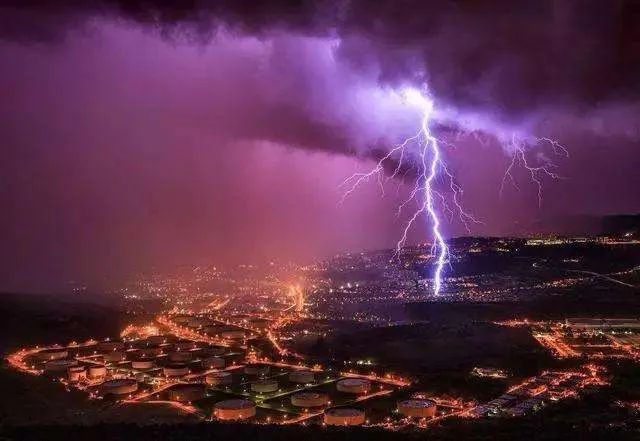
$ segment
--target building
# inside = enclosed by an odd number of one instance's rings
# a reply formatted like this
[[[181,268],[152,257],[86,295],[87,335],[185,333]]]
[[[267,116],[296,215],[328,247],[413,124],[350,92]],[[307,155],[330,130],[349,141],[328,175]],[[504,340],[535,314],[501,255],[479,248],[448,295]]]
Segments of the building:
[[[398,402],[397,407],[398,412],[406,417],[425,418],[431,418],[435,416],[437,408],[434,401],[426,399],[409,399]]]
[[[230,400],[220,401],[214,405],[213,415],[220,420],[241,420],[254,417],[256,413],[256,405],[251,401],[243,399],[232,399]]]
[[[337,391],[341,392],[353,394],[364,394],[368,392],[371,388],[371,383],[369,380],[358,378],[347,378],[338,381],[336,385]]]

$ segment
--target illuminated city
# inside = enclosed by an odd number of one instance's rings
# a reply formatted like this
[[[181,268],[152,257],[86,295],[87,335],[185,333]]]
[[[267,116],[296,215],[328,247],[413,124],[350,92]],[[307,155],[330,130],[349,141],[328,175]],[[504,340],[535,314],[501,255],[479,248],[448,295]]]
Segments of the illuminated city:
[[[318,441],[385,441],[640,440],[640,5],[636,0],[439,1],[355,0],[167,0],[0,1],[0,115],[0,391],[0,441],[44,440],[193,441],[197,440]]]
[[[632,317],[562,318],[563,310],[557,311],[555,319],[534,319],[521,312],[509,319],[492,320],[490,310],[483,321],[464,325],[478,328],[478,332],[514,332],[529,340],[530,349],[547,365],[531,376],[525,367],[508,363],[508,344],[492,365],[475,365],[472,359],[453,369],[471,362],[464,375],[503,385],[494,397],[474,396],[471,390],[442,390],[425,380],[425,372],[402,353],[386,353],[371,347],[386,342],[372,336],[386,328],[412,336],[412,325],[440,332],[431,319],[420,319],[424,296],[438,299],[439,304],[488,306],[546,298],[549,289],[569,292],[604,285],[637,286],[640,266],[605,273],[576,271],[571,268],[594,252],[616,254],[622,246],[636,250],[640,244],[635,238],[551,238],[545,239],[506,239],[453,241],[448,244],[459,268],[504,255],[525,260],[532,272],[516,293],[506,285],[500,273],[445,277],[445,291],[437,296],[430,291],[429,245],[403,248],[398,263],[395,250],[342,255],[305,267],[271,264],[262,276],[255,267],[241,266],[231,275],[219,268],[195,267],[174,276],[141,275],[114,293],[133,319],[118,335],[21,349],[6,357],[10,367],[26,374],[42,376],[68,390],[81,390],[87,398],[126,408],[144,404],[175,408],[176,412],[203,421],[239,421],[255,424],[338,426],[356,425],[393,431],[425,430],[448,419],[468,419],[522,417],[570,399],[577,399],[608,386],[613,378],[608,368],[613,360],[640,361],[640,319]],[[343,348],[345,328],[373,334],[349,350]],[[560,261],[568,265],[562,274],[547,268]],[[145,309],[149,301],[157,302],[158,314]],[[226,286],[225,290],[206,290],[204,286]],[[531,311],[532,316],[543,316],[545,311]],[[549,258],[549,250],[561,257]]]

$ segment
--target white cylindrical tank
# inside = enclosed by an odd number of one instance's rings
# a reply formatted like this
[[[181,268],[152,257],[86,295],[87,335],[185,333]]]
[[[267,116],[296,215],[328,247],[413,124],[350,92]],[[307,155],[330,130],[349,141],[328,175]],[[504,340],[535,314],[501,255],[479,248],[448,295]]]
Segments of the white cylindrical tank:
[[[343,426],[362,425],[365,421],[365,414],[362,410],[351,408],[334,408],[326,411],[324,415],[324,423],[328,425],[338,425]]]
[[[312,392],[300,392],[292,395],[291,399],[291,403],[293,406],[306,408],[323,406],[328,404],[329,400],[327,395],[322,393]]]
[[[187,366],[183,364],[172,364],[164,367],[163,372],[166,377],[180,377],[188,374],[189,370]]]
[[[67,358],[69,354],[67,349],[61,348],[56,348],[52,349],[47,349],[39,351],[34,356],[37,360],[42,362]]]
[[[313,383],[315,379],[315,374],[311,371],[300,370],[298,371],[294,371],[289,373],[288,377],[289,381],[294,383],[303,384]]]
[[[426,418],[430,418],[435,416],[437,408],[436,404],[434,401],[426,399],[409,399],[407,400],[399,401],[397,405],[397,409],[399,413],[407,417]]]
[[[198,355],[202,357],[211,357],[224,355],[227,351],[227,348],[220,346],[210,346],[202,348],[198,351]]]
[[[160,346],[150,346],[148,347],[142,348],[139,350],[140,356],[145,357],[152,358],[156,357],[161,354],[162,350],[161,350]]]
[[[141,357],[141,350],[136,348],[130,348],[132,349],[128,349],[125,351],[125,355],[128,360],[133,360],[138,358]]]
[[[225,359],[220,357],[214,357],[216,356],[212,357],[203,358],[201,362],[204,369],[221,369],[225,367]]]
[[[181,340],[174,343],[174,347],[176,350],[183,351],[189,351],[195,349],[196,349],[197,345],[194,341],[188,340]]]
[[[67,372],[70,367],[73,367],[78,365],[77,361],[73,359],[55,359],[45,363],[45,371],[53,373]]]
[[[177,362],[186,362],[190,361],[194,358],[194,354],[190,351],[176,351],[169,353],[168,357],[170,361]]]
[[[251,391],[258,393],[270,393],[278,391],[278,382],[274,380],[264,380],[251,383]]]
[[[87,378],[87,372],[84,366],[72,366],[67,369],[68,374],[68,377],[70,382],[78,382],[83,380]]]
[[[214,372],[210,373],[205,376],[205,381],[207,384],[212,386],[227,385],[231,384],[233,378],[231,372],[222,371],[220,372]]]
[[[100,391],[103,396],[112,395],[121,396],[130,394],[136,392],[138,388],[138,384],[135,380],[131,379],[115,379],[104,382],[100,386]]]
[[[261,376],[265,376],[269,374],[270,369],[268,365],[247,365],[244,369],[245,374],[250,375]]]
[[[150,336],[146,338],[145,343],[150,346],[156,346],[166,342],[165,336],[161,335],[153,335],[155,336]]]
[[[337,382],[337,390],[345,393],[362,394],[366,393],[370,390],[371,386],[371,382],[369,380],[358,378],[345,378]]]
[[[107,373],[107,369],[105,366],[101,365],[91,365],[88,369],[88,377],[94,379],[103,378],[105,377]]]
[[[243,399],[230,399],[232,400],[227,400],[216,403],[214,407],[214,416],[221,420],[239,420],[251,418],[256,415],[256,404],[251,401]]]
[[[155,360],[152,358],[142,358],[142,357],[135,360],[133,360],[131,364],[133,369],[138,370],[146,370],[151,369],[155,367]]]
[[[109,351],[111,352],[106,352],[103,357],[106,362],[115,363],[123,361],[126,359],[125,353],[120,351]]]

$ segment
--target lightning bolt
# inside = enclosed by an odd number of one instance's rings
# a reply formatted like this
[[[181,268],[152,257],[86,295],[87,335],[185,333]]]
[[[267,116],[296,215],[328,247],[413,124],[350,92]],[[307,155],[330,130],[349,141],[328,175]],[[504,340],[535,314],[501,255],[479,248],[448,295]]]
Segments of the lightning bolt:
[[[513,175],[514,168],[519,164],[529,173],[531,180],[537,187],[538,207],[541,208],[543,203],[543,185],[542,178],[545,176],[555,179],[565,179],[554,170],[558,167],[554,162],[549,162],[538,165],[532,165],[530,161],[525,154],[527,149],[531,147],[524,141],[517,138],[514,134],[509,144],[513,153],[511,160],[505,171],[500,188],[499,195],[502,196],[506,182],[509,180],[518,191],[519,187]],[[547,144],[552,147],[553,151],[556,156],[563,156],[568,158],[569,154],[567,149],[557,141],[546,137],[534,138],[534,145]]]
[[[435,295],[440,295],[443,285],[443,275],[449,254],[449,249],[441,230],[442,223],[437,205],[448,214],[451,222],[456,215],[467,231],[471,232],[470,224],[478,224],[482,223],[464,209],[462,203],[463,190],[444,161],[440,145],[451,145],[432,134],[431,125],[434,115],[434,101],[415,89],[405,89],[404,96],[406,102],[420,109],[422,115],[419,132],[392,148],[376,164],[371,170],[365,173],[356,173],[344,180],[340,187],[346,189],[343,195],[342,202],[348,197],[361,185],[375,177],[384,196],[384,186],[389,180],[399,176],[404,161],[408,158],[414,159],[412,165],[418,170],[413,186],[408,196],[398,207],[396,217],[400,216],[405,207],[413,202],[416,208],[405,225],[401,236],[396,245],[396,257],[405,245],[410,231],[420,217],[426,217],[429,222],[433,239],[430,256],[435,259],[435,269],[433,275],[433,291]],[[569,156],[567,149],[555,140],[548,138],[533,138],[533,142],[526,142],[513,134],[509,146],[513,152],[511,160],[505,171],[500,188],[500,196],[508,179],[518,189],[517,181],[512,174],[516,166],[522,165],[538,189],[538,205],[542,206],[543,177],[562,179],[560,175],[553,170],[558,166],[550,161],[540,165],[531,163],[525,153],[533,145],[546,144],[552,148],[555,155]],[[384,172],[387,162],[397,160],[392,173],[385,178]],[[467,132],[475,137],[479,142],[484,143],[483,138],[475,132]]]
[[[450,214],[451,219],[456,214],[467,230],[470,231],[469,223],[479,223],[474,217],[463,209],[461,201],[463,190],[447,167],[443,160],[440,146],[443,142],[433,135],[430,126],[434,110],[434,102],[416,90],[406,90],[406,101],[420,109],[422,114],[419,132],[395,146],[377,162],[373,169],[365,173],[356,173],[344,180],[340,187],[346,188],[342,201],[354,192],[359,186],[375,177],[384,195],[384,183],[398,176],[407,157],[417,156],[415,163],[418,169],[418,175],[407,199],[398,206],[397,217],[401,214],[405,206],[412,202],[416,202],[416,208],[405,225],[401,236],[396,245],[396,255],[398,255],[406,243],[409,232],[422,215],[426,215],[431,227],[433,239],[431,254],[435,259],[435,270],[433,276],[434,294],[439,296],[443,284],[442,279],[444,267],[448,260],[449,250],[441,230],[441,222],[436,203],[439,202],[444,211]],[[435,187],[440,175],[448,186],[452,207],[443,193]],[[398,158],[397,163],[391,174],[384,179],[385,163]],[[409,147],[415,150],[408,151]]]
[[[433,108],[433,101],[428,101],[425,107],[422,122],[422,133],[425,138],[421,153],[422,170],[428,170],[428,174],[424,182],[424,190],[426,210],[431,220],[432,230],[434,239],[432,247],[432,255],[436,254],[436,268],[434,274],[434,294],[439,295],[442,285],[442,274],[443,268],[448,256],[449,250],[440,230],[440,220],[434,207],[434,191],[433,186],[438,170],[441,165],[441,154],[438,140],[432,135],[429,125]],[[431,151],[430,158],[427,158],[429,150]],[[454,188],[454,198],[456,193]]]

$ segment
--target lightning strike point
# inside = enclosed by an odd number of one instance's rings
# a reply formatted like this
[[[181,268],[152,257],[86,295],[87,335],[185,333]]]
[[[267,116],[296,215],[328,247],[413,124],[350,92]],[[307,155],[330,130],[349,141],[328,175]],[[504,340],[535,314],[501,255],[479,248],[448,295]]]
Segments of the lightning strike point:
[[[408,233],[422,215],[426,218],[430,226],[432,238],[431,258],[435,260],[433,279],[433,291],[436,296],[442,292],[445,265],[448,261],[449,249],[442,232],[442,223],[439,211],[443,211],[451,222],[457,213],[458,219],[468,232],[471,233],[470,224],[478,224],[482,223],[464,209],[462,203],[463,190],[444,161],[441,147],[456,147],[451,144],[436,137],[431,130],[431,123],[435,115],[435,104],[428,94],[411,87],[399,90],[399,96],[406,105],[418,109],[421,116],[418,132],[395,146],[377,162],[375,166],[367,173],[357,173],[345,179],[340,188],[346,188],[341,203],[362,184],[375,177],[384,195],[384,185],[391,179],[398,177],[405,179],[409,168],[417,170],[412,187],[407,198],[399,204],[396,214],[398,218],[409,204],[415,204],[415,209],[405,225],[401,236],[396,245],[396,256],[399,256],[408,239]],[[535,164],[525,155],[529,148],[546,144],[556,156],[569,157],[568,150],[556,140],[545,137],[533,137],[527,142],[514,135],[508,144],[513,153],[502,180],[499,193],[501,197],[508,180],[518,190],[518,186],[513,173],[516,167],[521,166],[527,171],[531,180],[537,186],[538,204],[541,208],[543,201],[543,178],[562,179],[554,170],[557,166],[550,162]],[[395,161],[392,174],[384,179],[383,174],[388,161]],[[479,143],[484,145],[485,141],[481,135],[476,132],[470,132]],[[406,160],[408,162],[404,174],[400,173]]]

